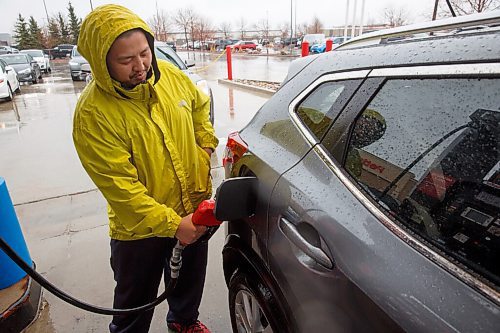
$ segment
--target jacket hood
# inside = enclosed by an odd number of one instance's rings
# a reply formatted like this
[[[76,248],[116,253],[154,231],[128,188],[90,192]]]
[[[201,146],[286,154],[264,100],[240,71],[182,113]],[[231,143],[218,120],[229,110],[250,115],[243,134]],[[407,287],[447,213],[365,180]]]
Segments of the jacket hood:
[[[143,29],[151,49],[152,57],[152,64],[150,72],[148,74],[148,82],[153,78],[155,84],[160,76],[154,50],[154,37],[149,27],[141,18],[125,7],[118,5],[104,5],[96,8],[86,17],[82,23],[77,46],[79,52],[89,63],[91,67],[93,78],[99,87],[112,94],[118,97],[127,98],[119,87],[119,84],[110,77],[106,62],[106,57],[113,42],[124,32],[134,29]],[[129,92],[137,89],[141,90],[145,89],[138,87],[145,85],[140,85]]]

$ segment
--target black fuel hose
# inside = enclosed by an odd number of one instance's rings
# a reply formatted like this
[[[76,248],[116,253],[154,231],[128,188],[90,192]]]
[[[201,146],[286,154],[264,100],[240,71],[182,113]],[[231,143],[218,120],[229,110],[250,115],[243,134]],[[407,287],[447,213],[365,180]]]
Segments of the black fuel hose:
[[[81,301],[67,294],[55,286],[43,277],[37,272],[21,258],[18,255],[4,240],[4,239],[0,237],[0,248],[24,271],[44,288],[62,300],[74,306],[90,312],[106,315],[114,315],[118,316],[135,314],[152,309],[164,301],[173,290],[178,279],[171,277],[165,289],[165,291],[152,302],[138,307],[127,309],[116,309],[99,307]]]

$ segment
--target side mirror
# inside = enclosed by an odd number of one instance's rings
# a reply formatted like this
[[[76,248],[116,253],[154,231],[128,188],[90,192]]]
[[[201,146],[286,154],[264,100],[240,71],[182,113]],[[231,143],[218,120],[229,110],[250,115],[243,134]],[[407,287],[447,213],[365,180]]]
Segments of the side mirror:
[[[188,59],[184,61],[186,62],[185,63],[188,68],[195,66],[194,60]]]
[[[249,217],[255,214],[255,210],[257,198],[258,181],[256,177],[239,177],[225,180],[218,188],[216,192],[216,203],[214,213],[217,220],[222,221],[230,221]]]

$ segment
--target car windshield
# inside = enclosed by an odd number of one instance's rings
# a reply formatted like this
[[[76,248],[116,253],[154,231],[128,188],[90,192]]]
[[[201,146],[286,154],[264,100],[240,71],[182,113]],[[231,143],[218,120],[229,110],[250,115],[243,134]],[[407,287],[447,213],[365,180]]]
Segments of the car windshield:
[[[8,65],[19,64],[24,64],[29,63],[26,55],[22,54],[17,54],[19,55],[12,55],[2,56],[2,58]]]
[[[73,51],[73,57],[80,56],[82,55],[78,52],[77,48],[74,48]]]
[[[179,69],[183,70],[187,69],[186,65],[184,63],[180,58],[170,47],[166,46],[155,46],[155,54],[158,59],[161,59],[166,60],[177,66]]]
[[[33,57],[42,57],[44,56],[42,51],[40,50],[24,50],[20,52],[23,53],[31,55]]]

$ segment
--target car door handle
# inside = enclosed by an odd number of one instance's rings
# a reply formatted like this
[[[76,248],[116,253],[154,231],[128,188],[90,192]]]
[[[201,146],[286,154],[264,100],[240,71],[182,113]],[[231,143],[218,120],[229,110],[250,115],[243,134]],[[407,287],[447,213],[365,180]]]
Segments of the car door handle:
[[[311,244],[300,234],[295,225],[282,216],[280,222],[280,226],[282,230],[286,237],[302,251],[307,255],[325,267],[330,269],[334,267],[331,259],[328,256],[322,249]]]

